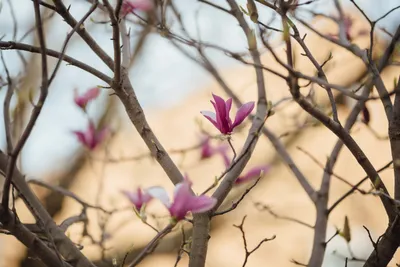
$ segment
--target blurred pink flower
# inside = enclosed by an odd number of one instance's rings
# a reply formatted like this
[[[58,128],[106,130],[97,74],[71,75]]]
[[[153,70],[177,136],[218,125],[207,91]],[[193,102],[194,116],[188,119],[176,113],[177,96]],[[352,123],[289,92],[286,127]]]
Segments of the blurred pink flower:
[[[124,190],[122,190],[122,192],[130,201],[134,206],[136,210],[136,211],[140,212],[143,206],[152,200],[152,196],[149,193],[145,192],[139,187],[136,192],[132,192]]]
[[[240,184],[248,182],[259,177],[260,177],[261,173],[265,174],[269,171],[270,167],[266,165],[264,166],[258,166],[251,168],[248,172],[243,175],[240,176],[236,179],[235,184]]]
[[[353,24],[353,22],[352,18],[348,16],[344,16],[344,22],[343,20],[345,31],[345,32],[347,40],[351,41],[352,39],[351,35],[350,34],[351,28]]]
[[[122,4],[121,12],[123,16],[127,15],[127,14],[131,13],[136,10],[144,11],[148,11],[152,9],[153,9],[154,6],[152,0],[124,0]]]
[[[90,120],[88,128],[84,131],[73,131],[73,132],[78,139],[80,143],[81,143],[89,149],[94,150],[97,146],[99,144],[103,141],[105,137],[108,132],[108,128],[104,128],[98,131],[97,132],[93,122],[91,121]]]
[[[345,15],[343,21],[345,35],[347,40],[350,41],[352,40],[352,37],[350,33],[353,23],[352,17]],[[328,34],[328,37],[336,39],[338,39],[339,35],[339,33],[335,34]]]
[[[148,193],[153,197],[159,199],[168,209],[171,216],[177,221],[183,220],[188,212],[195,213],[200,213],[208,211],[216,205],[217,201],[215,198],[209,197],[204,195],[200,196],[196,196],[192,194],[190,189],[191,183],[187,178],[184,181],[176,185],[174,192],[174,201],[171,203],[167,193],[164,188],[160,187],[152,187],[148,189]]]
[[[91,89],[90,89],[85,93],[81,95],[78,95],[77,91],[75,91],[74,100],[75,104],[77,105],[84,110],[85,110],[87,104],[92,100],[93,100],[99,96],[100,90],[100,89],[96,87]]]
[[[223,159],[225,167],[228,168],[232,162],[231,158],[228,155],[227,151],[224,151],[220,153]]]
[[[207,136],[208,137],[204,137],[202,141],[201,152],[201,159],[206,159],[211,157],[216,154],[221,153],[221,154],[226,152],[228,148],[229,147],[225,144],[226,145],[221,145],[214,147],[210,144],[211,138]]]
[[[236,179],[235,184],[240,184],[245,183],[254,179],[257,179],[261,174],[261,173],[265,174],[270,170],[270,166],[268,165],[260,165],[262,166],[257,166],[250,168],[250,170],[243,174],[243,173]],[[228,155],[227,153],[221,153],[222,156],[225,164],[225,167],[228,168],[231,164],[232,160],[231,159]]]
[[[233,124],[229,116],[232,104],[232,99],[230,98],[225,102],[222,98],[213,94],[214,101],[211,100],[212,105],[214,106],[215,112],[207,111],[201,111],[201,114],[205,117],[223,134],[231,134],[235,127],[241,124],[248,115],[250,114],[254,107],[255,103],[253,102],[249,102],[240,107],[236,114]]]

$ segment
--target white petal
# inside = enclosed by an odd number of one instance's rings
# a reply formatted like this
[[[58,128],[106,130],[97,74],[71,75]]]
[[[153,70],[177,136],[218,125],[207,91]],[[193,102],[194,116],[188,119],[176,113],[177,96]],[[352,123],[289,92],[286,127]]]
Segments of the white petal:
[[[204,116],[208,117],[215,121],[216,121],[216,114],[214,112],[208,111],[201,111],[200,113]]]
[[[151,187],[146,190],[148,194],[155,198],[159,199],[166,207],[170,207],[171,204],[170,201],[169,197],[166,191],[163,187],[157,186],[153,186],[155,187]]]

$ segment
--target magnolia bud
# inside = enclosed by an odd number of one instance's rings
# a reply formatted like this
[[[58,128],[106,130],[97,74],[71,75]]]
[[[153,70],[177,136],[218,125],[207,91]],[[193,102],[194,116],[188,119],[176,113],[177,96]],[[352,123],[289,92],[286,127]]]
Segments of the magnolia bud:
[[[256,5],[254,1],[255,0],[247,0],[247,7],[251,20],[255,23],[259,22],[258,21],[258,13]]]

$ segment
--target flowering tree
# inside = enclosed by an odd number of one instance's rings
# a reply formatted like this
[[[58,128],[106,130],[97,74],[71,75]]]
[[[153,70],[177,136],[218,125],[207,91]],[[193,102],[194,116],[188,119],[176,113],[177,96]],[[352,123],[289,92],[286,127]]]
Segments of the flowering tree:
[[[99,96],[101,90],[107,90],[118,100],[150,152],[142,157],[153,157],[175,187],[172,202],[165,188],[155,185],[132,190],[124,189],[119,193],[132,203],[131,208],[141,221],[156,232],[154,238],[130,261],[123,260],[121,265],[136,266],[156,248],[161,240],[181,224],[191,224],[193,228],[189,250],[185,246],[188,242],[185,238],[179,250],[176,266],[184,252],[189,255],[189,267],[205,266],[210,235],[210,224],[214,218],[233,211],[272,167],[268,165],[260,165],[245,169],[262,136],[269,140],[315,207],[315,222],[312,226],[313,238],[311,253],[308,263],[293,262],[300,265],[316,267],[322,266],[327,243],[331,240],[327,233],[328,220],[333,210],[340,207],[340,203],[355,192],[377,196],[387,216],[388,228],[377,241],[371,240],[374,249],[368,258],[362,259],[364,266],[388,266],[400,244],[400,227],[398,209],[400,198],[400,144],[399,140],[400,126],[400,84],[398,78],[390,85],[384,82],[381,73],[387,66],[399,64],[395,61],[400,35],[400,25],[393,34],[386,32],[390,39],[384,46],[376,43],[375,34],[377,23],[400,7],[393,8],[376,20],[371,20],[358,5],[356,1],[350,1],[368,22],[370,27],[354,34],[352,18],[343,9],[338,0],[333,0],[338,15],[326,17],[337,25],[337,32],[323,33],[298,15],[298,11],[316,1],[301,2],[294,0],[267,1],[263,0],[248,0],[245,8],[233,0],[226,0],[223,5],[215,1],[198,0],[234,18],[246,38],[248,51],[240,53],[191,37],[186,29],[174,1],[120,0],[115,2],[91,0],[85,1],[89,10],[79,21],[71,15],[69,8],[60,0],[46,1],[32,0],[36,23],[34,29],[38,39],[38,46],[12,40],[0,40],[1,51],[14,50],[41,54],[41,83],[37,99],[33,103],[32,112],[19,134],[12,122],[22,116],[12,108],[11,103],[16,91],[15,77],[11,77],[3,57],[4,72],[1,86],[7,88],[4,104],[4,126],[7,144],[6,150],[0,152],[0,168],[5,178],[0,210],[1,233],[13,236],[26,246],[31,253],[47,266],[73,266],[84,267],[96,265],[65,232],[73,224],[84,221],[85,227],[82,236],[89,235],[85,226],[90,219],[87,209],[96,209],[111,216],[116,212],[83,201],[80,197],[60,186],[37,180],[27,180],[17,167],[17,161],[41,114],[52,83],[61,64],[65,62],[101,79],[103,85],[94,87],[81,94],[77,92],[72,100],[87,117],[87,129],[79,131],[71,128],[71,132],[89,153],[97,149],[116,131],[107,125],[97,125],[87,112],[87,106]],[[210,97],[214,112],[199,110],[206,125],[215,127],[209,131],[202,129],[202,139],[192,147],[175,151],[166,150],[149,124],[128,74],[129,69],[143,46],[143,40],[153,31],[165,38],[178,49],[205,69],[218,83],[229,98],[225,99],[214,92]],[[338,138],[326,162],[322,163],[323,176],[319,186],[313,185],[295,162],[282,141],[268,126],[268,121],[279,109],[280,105],[291,101]],[[317,59],[308,46],[306,37],[299,25],[352,54],[362,61],[367,73],[357,89],[353,90],[331,82],[326,74],[326,65],[333,58]],[[392,160],[380,170],[376,168],[353,137],[352,129],[359,117],[367,127],[373,116],[365,104],[374,100],[381,101],[385,111]],[[253,100],[244,104],[220,74],[205,49],[216,50],[254,69],[257,91]],[[169,156],[174,153],[184,153],[188,150],[199,150],[201,160],[220,156],[226,169],[200,195],[192,191],[193,182]],[[350,188],[332,204],[328,202],[332,177],[337,177],[333,169],[343,147],[348,149],[367,176],[356,184],[352,184],[341,178]],[[72,198],[82,206],[82,213],[66,219],[58,226],[27,183],[40,185]],[[47,10],[62,18],[71,28],[60,51],[47,49],[43,13]],[[112,76],[66,54],[66,48],[73,35],[79,35],[91,49],[112,71]],[[104,22],[111,31],[114,54],[110,57],[83,24],[97,11],[106,17]],[[168,224],[160,229],[148,222],[147,206],[158,201],[168,210]],[[289,92],[289,96],[275,101],[270,100],[266,88],[265,72],[285,81],[287,87],[275,89]],[[275,236],[264,238],[252,249],[248,248],[244,228],[245,216],[240,224],[235,226],[242,233],[246,258],[241,266],[246,266],[249,257],[266,242],[274,240]],[[14,204],[17,198],[21,198],[35,219],[35,223],[29,224],[20,220]],[[310,75],[297,68],[295,45],[301,47],[303,56],[313,67],[314,74]],[[394,191],[391,195],[380,175],[380,171],[393,166]],[[264,23],[258,10],[262,8],[272,10],[281,26],[277,27]],[[343,117],[338,111],[338,95],[355,102],[347,116]],[[226,199],[236,185],[252,184],[226,208]],[[137,24],[144,29],[137,45],[132,49],[129,27]],[[276,32],[285,47],[285,57],[281,58],[269,37],[271,32]],[[262,63],[261,50],[267,51],[280,67],[279,71]],[[315,96],[314,86],[319,86],[329,101],[329,108],[323,108]],[[348,242],[352,239],[349,221],[346,217],[343,229],[336,231]],[[366,50],[353,42],[358,35],[370,38]],[[234,144],[235,133],[248,131],[243,144]],[[360,189],[361,184],[369,179],[373,187],[368,191]],[[171,30],[170,21],[179,24],[182,35]],[[57,59],[55,67],[50,71],[48,64],[49,57]],[[108,235],[104,234],[97,245],[102,246]],[[233,105],[238,108],[234,117],[230,115]],[[308,10],[314,17],[323,15]],[[206,109],[210,106],[206,102],[201,104]],[[297,127],[300,131],[310,125]],[[379,96],[372,94],[374,87]]]

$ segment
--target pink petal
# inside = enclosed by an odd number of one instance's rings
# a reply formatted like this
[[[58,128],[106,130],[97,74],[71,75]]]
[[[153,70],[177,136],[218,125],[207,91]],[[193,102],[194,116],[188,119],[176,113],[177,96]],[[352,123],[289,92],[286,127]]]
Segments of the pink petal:
[[[224,151],[220,153],[223,159],[225,167],[228,168],[231,164],[232,161],[228,155],[228,152],[226,151]]]
[[[216,154],[220,153],[224,153],[228,150],[229,146],[226,144],[224,144],[216,146],[212,146],[210,137],[207,136],[202,143],[201,150],[201,155],[200,159],[204,159],[209,158]]]
[[[261,175],[261,173],[262,171],[264,175],[265,174],[269,171],[270,167],[271,166],[256,166],[258,167],[254,167],[248,171],[245,175],[239,177],[235,182],[235,184],[239,184],[244,183],[257,178]]]
[[[344,23],[344,24],[346,31],[350,30],[351,26],[352,28],[353,21],[351,17],[347,16],[345,16],[343,21]]]
[[[96,137],[96,129],[94,124],[91,120],[89,123],[89,126],[85,133],[87,146],[91,149],[93,149],[97,146]]]
[[[225,101],[220,97],[216,95],[212,94],[215,102],[211,101],[215,109],[216,113],[216,119],[218,126],[219,124],[219,129],[221,133],[226,134],[230,133],[230,129],[229,118],[227,112],[227,107]]]
[[[86,103],[86,101],[81,97],[77,95],[76,96],[75,94],[74,99],[75,104],[81,108],[84,108]]]
[[[127,15],[127,14],[132,12],[136,10],[144,11],[148,11],[154,8],[154,6],[152,0],[135,0],[137,1],[129,0],[124,0],[122,5],[122,9],[121,11],[123,15]]]
[[[153,1],[149,0],[136,0],[134,6],[135,4],[136,9],[143,11],[148,11],[152,9],[153,9],[154,5],[153,6]]]
[[[211,138],[207,137],[202,141],[201,150],[201,154],[200,159],[204,159],[209,158],[214,154],[214,150],[210,144],[210,139]]]
[[[221,118],[226,118],[226,112],[227,110],[225,101],[220,97],[214,94],[212,94],[212,95],[214,99],[215,103],[211,101],[216,109],[217,117],[218,119],[218,114],[222,115],[221,116]]]
[[[150,195],[146,193],[142,195],[142,201],[143,203],[147,203],[151,200],[152,200],[153,197]]]
[[[200,213],[208,211],[212,209],[217,203],[217,199],[203,195],[202,196],[194,197],[193,196],[187,204],[189,211],[190,211],[195,214],[196,213]]]
[[[240,107],[236,114],[234,122],[232,125],[231,130],[233,130],[236,126],[240,125],[249,114],[250,114],[254,107],[255,103],[253,102],[248,102]]]
[[[229,121],[229,124],[232,124],[230,117],[230,112],[232,105],[232,98],[230,98],[226,101],[225,106],[226,104],[226,120]]]
[[[108,132],[108,128],[105,128],[100,131],[96,131],[95,124],[91,121],[90,120],[88,127],[84,132],[82,131],[73,131],[73,132],[77,137],[80,143],[81,143],[89,149],[92,150],[96,148],[98,144],[99,144],[104,140],[105,136]]]
[[[85,134],[83,132],[79,131],[73,131],[73,132],[78,139],[79,142],[85,145],[86,145],[86,141]]]
[[[105,138],[106,136],[109,132],[110,131],[108,127],[105,127],[99,131],[96,132],[95,136],[95,140],[96,146],[102,142]]]
[[[210,111],[201,111],[200,113],[205,117],[218,129],[220,129],[218,123],[217,124],[216,114]]]
[[[179,220],[183,219],[189,210],[188,211],[188,206],[187,206],[190,200],[193,196],[190,190],[190,185],[189,183],[184,181],[184,182],[180,183],[175,187],[174,194],[174,200],[169,209],[170,212],[172,216]]]
[[[187,183],[190,188],[193,184],[191,180],[190,181],[189,177],[187,173],[185,173],[183,179],[184,177],[184,179],[182,183]]]
[[[82,108],[83,109],[85,109],[86,105],[92,100],[93,100],[99,96],[100,90],[99,88],[92,88],[85,93],[79,96],[75,90],[74,100],[75,104]]]
[[[136,208],[138,210],[140,210],[140,206],[141,207],[139,199],[137,194],[129,191],[124,190],[120,191],[125,195]]]
[[[170,200],[168,195],[164,188],[163,188],[159,186],[153,186],[155,187],[151,187],[146,190],[146,193],[150,195],[150,196],[159,200],[168,208],[171,206]]]
[[[149,202],[152,198],[147,192],[143,193],[141,188],[139,187],[136,192],[131,192],[123,190],[122,192],[131,202],[135,207],[137,211],[140,211],[143,205]]]
[[[226,144],[222,144],[213,149],[217,152],[220,153],[225,153],[229,148],[230,147]]]
[[[100,93],[100,89],[96,87],[94,88],[93,88],[87,91],[83,96],[87,101],[93,100],[93,99],[97,98]]]

